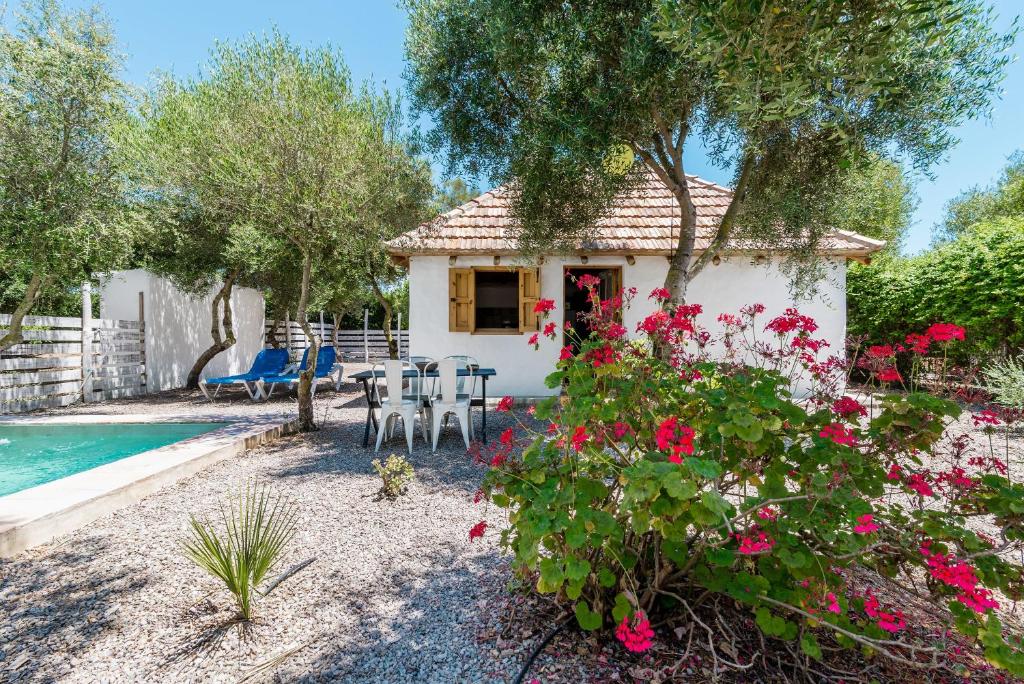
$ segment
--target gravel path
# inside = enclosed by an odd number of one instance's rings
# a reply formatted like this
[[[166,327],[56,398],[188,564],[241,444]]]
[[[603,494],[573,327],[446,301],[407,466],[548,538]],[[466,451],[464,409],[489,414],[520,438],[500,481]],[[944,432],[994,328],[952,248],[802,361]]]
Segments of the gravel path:
[[[0,678],[15,681],[236,681],[240,679],[375,682],[450,682],[505,681],[518,656],[495,660],[489,643],[478,643],[479,610],[503,594],[507,577],[493,534],[470,544],[467,531],[485,512],[471,501],[483,472],[469,460],[454,425],[445,433],[436,455],[418,438],[412,460],[418,478],[397,503],[375,498],[379,482],[370,465],[371,452],[361,446],[365,406],[358,387],[348,382],[342,393],[324,392],[316,397],[318,421],[326,415],[325,428],[314,434],[292,436],[217,465],[52,543],[0,564]],[[266,481],[299,503],[301,523],[279,569],[313,558],[313,563],[280,585],[257,608],[259,619],[245,633],[229,623],[233,613],[230,597],[218,583],[182,557],[177,545],[185,533],[190,512],[201,516],[214,512],[222,497],[252,479]],[[65,411],[208,414],[212,406],[191,395],[175,393],[141,400],[119,402]],[[218,402],[211,410],[231,414],[294,412],[294,401],[287,397],[256,405],[240,397]],[[256,666],[295,647],[302,647],[281,663],[258,671]],[[509,420],[501,414],[488,414],[492,438]],[[381,454],[405,451],[403,439],[396,437]]]
[[[481,541],[468,542],[468,529],[484,517],[495,530],[503,521],[471,501],[483,473],[470,459],[454,426],[443,435],[440,451],[433,455],[418,436],[411,459],[417,478],[407,495],[392,503],[374,496],[380,483],[371,466],[372,453],[361,446],[365,407],[360,388],[349,381],[341,393],[323,392],[316,399],[317,420],[325,421],[319,433],[292,436],[219,464],[52,543],[0,564],[0,681],[135,682],[337,681],[344,682],[510,682],[526,657],[556,618],[555,610],[507,591],[510,576],[491,529]],[[231,623],[234,610],[227,591],[183,557],[177,545],[186,532],[189,514],[210,515],[227,494],[252,480],[267,482],[299,503],[299,530],[277,571],[312,558],[314,562],[283,583],[257,605],[258,619],[244,632]],[[651,658],[628,656],[613,643],[569,629],[553,641],[530,673],[544,682],[658,681]],[[240,391],[211,405],[198,395],[175,392],[142,399],[66,409],[62,412],[209,415],[295,414],[291,396],[253,405]],[[1011,441],[1013,469],[1024,478],[1024,437],[1018,432]],[[491,438],[511,423],[506,414],[488,413]],[[960,426],[973,433],[979,447],[988,441],[963,416]],[[404,440],[399,436],[380,453],[405,453]],[[346,375],[362,367],[346,365]],[[704,678],[696,668],[694,682]]]

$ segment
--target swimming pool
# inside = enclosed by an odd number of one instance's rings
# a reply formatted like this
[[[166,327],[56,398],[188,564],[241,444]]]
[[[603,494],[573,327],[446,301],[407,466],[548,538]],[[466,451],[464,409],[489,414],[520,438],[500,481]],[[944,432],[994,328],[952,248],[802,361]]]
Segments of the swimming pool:
[[[229,424],[225,422],[186,423],[182,422],[156,422],[152,423],[124,423],[0,425],[0,497],[93,468],[121,459],[210,432]]]

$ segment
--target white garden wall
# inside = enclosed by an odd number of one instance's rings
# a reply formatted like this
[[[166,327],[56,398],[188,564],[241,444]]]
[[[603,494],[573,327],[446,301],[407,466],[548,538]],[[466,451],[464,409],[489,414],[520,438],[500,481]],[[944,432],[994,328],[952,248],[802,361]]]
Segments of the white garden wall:
[[[103,279],[99,290],[101,318],[134,319],[138,317],[139,292],[143,292],[145,316],[147,389],[151,392],[183,387],[189,371],[199,354],[212,343],[210,306],[216,289],[200,299],[179,291],[169,280],[140,269],[112,273]],[[203,377],[212,377],[246,372],[263,345],[265,300],[258,291],[247,288],[235,288],[232,297],[234,327],[237,341],[233,347],[215,357],[204,370]]]
[[[454,333],[448,331],[448,256],[413,256],[410,260],[410,354],[440,358],[454,353],[475,356],[483,367],[495,367],[498,375],[488,383],[488,395],[541,396],[556,393],[544,387],[544,379],[553,368],[559,353],[561,341],[541,338],[541,349],[537,351],[527,345],[527,334],[488,334]],[[764,323],[794,304],[787,276],[780,271],[778,259],[762,265],[753,264],[751,257],[736,256],[722,259],[720,265],[709,265],[691,284],[687,301],[703,305],[704,314],[697,320],[714,334],[722,330],[716,320],[719,313],[737,313],[743,305],[758,302],[766,306]],[[820,326],[819,336],[829,340],[832,353],[843,354],[846,320],[845,259],[832,258],[827,261],[828,273],[815,300],[795,303],[801,311],[815,318]],[[655,307],[646,297],[654,288],[662,286],[668,267],[666,257],[636,257],[633,265],[627,264],[625,256],[590,256],[586,267],[622,266],[624,288],[636,287],[638,295],[624,317],[624,324],[632,334],[640,321]],[[577,258],[547,257],[541,268],[541,297],[555,300],[557,307],[553,320],[559,321],[563,304],[563,272],[565,266],[584,266]],[[455,267],[493,266],[493,256],[458,256]],[[501,265],[517,265],[504,256]]]

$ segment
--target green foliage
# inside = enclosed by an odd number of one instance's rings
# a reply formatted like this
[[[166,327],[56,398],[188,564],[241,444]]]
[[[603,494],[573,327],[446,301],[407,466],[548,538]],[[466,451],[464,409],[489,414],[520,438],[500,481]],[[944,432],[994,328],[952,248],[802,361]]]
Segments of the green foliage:
[[[917,202],[910,182],[898,164],[882,158],[875,158],[870,162],[853,170],[845,176],[844,181],[835,191],[837,199],[832,223],[833,227],[886,241],[886,253],[898,254]]]
[[[480,189],[474,185],[470,186],[461,178],[456,177],[445,181],[439,189],[434,204],[434,209],[437,214],[445,213],[474,199],[481,194]]]
[[[1024,356],[1018,356],[996,361],[982,370],[988,388],[993,394],[997,402],[1005,406],[1024,409]]]
[[[96,272],[118,267],[130,257],[134,234],[123,214],[124,179],[115,146],[115,130],[127,115],[127,89],[118,76],[122,65],[110,24],[97,9],[64,12],[54,0],[25,3],[15,19],[13,32],[6,22],[0,24],[0,252],[0,285],[8,302],[19,295],[26,314],[42,298],[61,299],[50,290],[75,288]]]
[[[250,484],[236,497],[229,498],[220,508],[220,530],[209,522],[201,521],[194,516],[190,518],[191,536],[181,542],[185,555],[203,569],[222,581],[235,599],[242,619],[251,620],[253,613],[254,593],[278,561],[284,549],[295,535],[297,512],[294,504],[282,495],[274,494],[267,485]]]
[[[821,637],[848,648],[866,647],[884,656],[903,653],[894,643],[928,647],[908,625],[921,618],[932,626],[940,613],[918,616],[904,606],[878,602],[870,589],[896,577],[928,575],[929,583],[914,585],[948,610],[945,621],[972,639],[986,631],[982,643],[1001,666],[1022,674],[1024,661],[1013,635],[1000,626],[988,601],[996,590],[1016,597],[1022,589],[1022,566],[994,540],[983,541],[973,529],[980,524],[994,526],[993,538],[1024,539],[1024,487],[989,468],[972,466],[944,449],[961,409],[953,402],[913,391],[883,397],[872,413],[836,389],[844,369],[800,351],[814,349],[814,323],[790,313],[766,323],[755,312],[737,316],[726,331],[730,346],[712,352],[691,308],[657,310],[640,324],[649,337],[640,344],[625,339],[614,302],[602,308],[592,290],[591,338],[576,341],[576,354],[560,360],[547,382],[563,394],[537,403],[533,417],[550,425],[502,440],[483,484],[486,497],[507,512],[510,525],[500,536],[519,576],[556,601],[573,605],[579,626],[588,630],[611,626],[642,611],[653,624],[694,623],[686,610],[703,602],[745,605],[764,635],[794,642],[811,658],[822,658]],[[950,464],[964,467],[965,486],[944,485],[958,471],[938,472]],[[934,552],[937,565],[959,563],[956,579],[925,562]],[[800,400],[792,390],[798,383],[806,397]]]
[[[711,150],[716,162],[735,171],[734,201],[709,249],[693,257],[696,225],[692,212],[680,211],[678,248],[665,282],[675,302],[685,295],[686,284],[736,232],[778,249],[782,243],[805,256],[841,211],[835,190],[851,171],[894,153],[923,169],[940,157],[953,141],[949,130],[964,120],[985,112],[1004,72],[1013,35],[997,35],[983,5],[975,0],[873,0],[866,2],[823,0],[781,0],[777,2],[652,0],[632,2],[551,3],[544,0],[406,0],[411,13],[407,47],[415,106],[434,115],[433,143],[447,152],[450,168],[510,183],[516,237],[525,252],[572,248],[593,235],[597,221],[609,211],[614,197],[641,180],[621,158],[661,179],[685,209],[691,205],[684,158],[693,141]]]
[[[976,225],[956,240],[912,258],[883,258],[868,266],[850,266],[847,276],[848,331],[854,335],[865,335],[871,343],[901,341],[908,330],[923,329],[934,320],[955,323],[967,329],[968,344],[962,349],[961,356],[969,354],[981,357],[1012,354],[1024,347],[1024,312],[1019,304],[1024,296],[1024,221],[1018,218],[996,220]]]
[[[967,232],[970,227],[981,222],[989,222],[1001,218],[1024,216],[1024,153],[1018,151],[1011,156],[998,181],[990,187],[983,189],[976,187],[966,191],[946,204],[946,216],[943,223],[935,228],[936,240],[940,242],[953,240]]]
[[[382,465],[380,459],[373,459],[372,465],[382,480],[380,494],[390,499],[394,499],[406,492],[408,484],[414,479],[414,470],[411,464],[403,457],[391,454]]]

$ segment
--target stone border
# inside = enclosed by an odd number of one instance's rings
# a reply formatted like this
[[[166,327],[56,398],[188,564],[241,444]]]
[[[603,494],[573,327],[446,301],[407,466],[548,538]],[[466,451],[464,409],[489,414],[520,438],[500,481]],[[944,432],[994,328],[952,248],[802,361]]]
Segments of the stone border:
[[[274,416],[240,417],[223,415],[122,415],[78,415],[2,418],[0,424],[74,424],[184,422],[229,422],[224,427],[162,447],[131,456],[56,480],[0,497],[0,558],[9,558],[31,547],[43,544],[79,528],[103,515],[133,503],[165,486],[192,475],[210,465],[295,431],[297,420]]]

